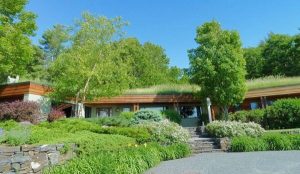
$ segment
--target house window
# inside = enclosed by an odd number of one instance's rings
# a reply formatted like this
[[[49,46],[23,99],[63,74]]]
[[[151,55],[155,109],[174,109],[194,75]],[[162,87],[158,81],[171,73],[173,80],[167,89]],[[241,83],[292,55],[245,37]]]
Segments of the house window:
[[[258,102],[251,102],[250,105],[251,110],[254,110],[259,108]]]
[[[168,108],[165,106],[143,106],[145,107],[140,107],[140,110],[147,110],[156,111],[160,111],[158,112],[166,110]]]
[[[123,107],[122,113],[123,112],[130,112],[131,111],[130,107]]]
[[[99,117],[110,117],[112,114],[112,108],[107,108],[109,107],[105,108],[104,107],[102,108],[97,108],[96,111],[96,116]]]

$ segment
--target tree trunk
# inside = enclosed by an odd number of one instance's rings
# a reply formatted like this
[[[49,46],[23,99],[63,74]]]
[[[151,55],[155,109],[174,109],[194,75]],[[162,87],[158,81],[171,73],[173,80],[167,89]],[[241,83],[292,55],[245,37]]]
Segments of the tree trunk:
[[[228,106],[223,106],[221,107],[223,114],[223,119],[228,120],[228,115],[229,111],[227,110],[229,110]]]

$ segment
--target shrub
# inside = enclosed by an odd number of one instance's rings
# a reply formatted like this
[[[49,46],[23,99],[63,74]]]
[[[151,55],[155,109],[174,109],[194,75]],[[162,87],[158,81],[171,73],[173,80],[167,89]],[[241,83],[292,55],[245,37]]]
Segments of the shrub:
[[[128,127],[130,124],[130,120],[127,119],[122,117],[117,116],[115,117],[111,117],[95,118],[87,118],[86,120],[90,122],[91,122],[104,126],[113,126],[124,127]]]
[[[152,141],[158,142],[161,144],[183,143],[185,143],[187,142],[189,138],[189,134],[187,130],[180,126],[176,123],[171,122],[167,120],[162,120],[164,121],[156,122],[144,122],[143,124],[139,124],[138,127],[147,128],[152,136],[151,137]]]
[[[162,116],[160,112],[153,111],[149,110],[141,110],[143,111],[139,111],[135,113],[131,121],[132,124],[138,124],[142,123],[146,121],[153,121],[157,122],[162,120]]]
[[[234,121],[249,122],[253,122],[257,123],[261,125],[263,124],[263,122],[265,111],[264,109],[254,109],[256,110],[243,111],[239,111],[234,113],[230,113],[229,116],[229,120]]]
[[[162,111],[163,116],[165,117],[171,121],[172,121],[176,123],[180,124],[181,122],[182,117],[181,116],[177,111],[173,110],[164,110],[166,111]]]
[[[16,102],[12,102],[0,103],[0,120],[8,120],[12,119],[19,122],[26,121],[28,121],[32,123],[37,123],[39,119],[40,114],[40,108],[38,103],[30,101],[14,101]]]
[[[248,123],[244,123],[233,121],[212,121],[214,122],[208,124],[206,127],[207,132],[212,136],[217,137],[226,137],[245,136],[249,136],[254,137],[262,135],[265,131],[260,125],[252,122]]]
[[[149,129],[137,127],[103,127],[98,130],[97,129],[97,133],[108,134],[112,134],[123,135],[129,137],[136,138],[137,142],[141,143],[148,142],[151,140],[151,136],[148,130]]]
[[[253,151],[274,150],[299,150],[300,148],[300,135],[298,134],[291,135],[287,134],[273,133],[267,133],[260,137],[249,137],[245,136],[237,137],[232,138],[230,149],[235,152]]]
[[[275,102],[274,102],[272,106],[267,108],[265,116],[265,121],[270,129],[274,129],[293,128],[299,128],[300,126],[300,99],[282,99]]]
[[[47,121],[48,119],[49,122],[53,122],[54,121],[65,117],[65,113],[63,111],[55,109],[51,109],[51,111],[48,115]]]
[[[142,173],[148,169],[158,164],[160,161],[165,160],[174,159],[184,157],[188,155],[190,151],[188,145],[184,144],[176,144],[169,146],[164,146],[164,147],[154,143],[155,144],[141,145],[134,147],[130,147],[123,149],[111,151],[99,151],[99,152],[73,159],[66,164],[61,166],[56,166],[52,167],[42,173],[50,174],[77,173],[93,174],[96,173],[124,174],[126,173],[137,174]]]
[[[292,144],[290,140],[290,136],[287,135],[285,136],[281,134],[275,134],[277,133],[272,134],[268,133],[270,134],[266,134],[261,138],[265,141],[268,146],[268,150],[288,150],[292,149]]]
[[[21,126],[12,129],[5,133],[5,142],[10,145],[14,145],[14,146],[28,143],[30,139],[31,133],[30,127],[28,126]]]
[[[252,137],[245,136],[242,136],[238,137],[234,137],[232,138],[230,147],[231,151],[236,152],[242,152],[259,151],[263,151],[267,150],[268,147],[265,142],[261,139],[257,139]]]
[[[134,116],[134,112],[121,112],[119,116],[121,118],[128,119],[126,120],[131,120]]]

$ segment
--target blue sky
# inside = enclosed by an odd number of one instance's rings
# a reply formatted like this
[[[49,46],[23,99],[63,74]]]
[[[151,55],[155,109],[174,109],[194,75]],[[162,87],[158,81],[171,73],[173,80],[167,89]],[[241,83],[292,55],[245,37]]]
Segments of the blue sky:
[[[170,59],[170,64],[178,66],[183,68],[188,67],[189,63],[187,55],[187,50],[197,46],[194,41],[196,27],[208,21],[215,20],[219,21],[224,29],[239,30],[244,47],[256,46],[262,40],[267,37],[269,32],[288,34],[293,34],[300,33],[300,0],[147,0],[51,0],[29,0],[27,7],[28,10],[32,11],[38,15],[37,21],[38,27],[37,35],[32,39],[36,44],[44,31],[56,24],[72,25],[75,19],[80,19],[82,12],[87,11],[97,15],[103,15],[110,18],[120,16],[131,24],[125,28],[128,37],[136,37],[142,42],[148,41],[162,46]]]

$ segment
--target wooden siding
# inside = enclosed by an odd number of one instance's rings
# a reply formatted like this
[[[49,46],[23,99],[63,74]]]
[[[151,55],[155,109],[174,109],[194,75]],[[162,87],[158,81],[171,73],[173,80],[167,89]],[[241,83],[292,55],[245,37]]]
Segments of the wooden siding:
[[[19,83],[3,85],[0,86],[0,97],[18,96],[20,95],[29,94],[44,95],[49,92],[50,92],[50,88],[47,86],[34,83],[30,82],[22,82],[20,83]]]

